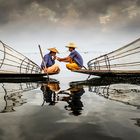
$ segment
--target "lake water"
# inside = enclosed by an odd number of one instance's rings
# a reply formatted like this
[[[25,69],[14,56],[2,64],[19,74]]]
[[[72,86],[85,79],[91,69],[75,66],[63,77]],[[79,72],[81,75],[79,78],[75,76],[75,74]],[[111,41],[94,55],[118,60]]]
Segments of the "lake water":
[[[112,81],[97,79],[93,79],[89,82],[85,82],[88,76],[83,74],[79,74],[66,71],[56,75],[50,77],[57,80],[57,82],[27,82],[14,83],[10,82],[0,83],[0,140],[9,140],[7,139],[16,140],[72,140],[70,139],[77,140],[130,140],[140,140],[140,88],[139,81],[134,80],[133,83],[131,79],[127,80],[120,80]]]

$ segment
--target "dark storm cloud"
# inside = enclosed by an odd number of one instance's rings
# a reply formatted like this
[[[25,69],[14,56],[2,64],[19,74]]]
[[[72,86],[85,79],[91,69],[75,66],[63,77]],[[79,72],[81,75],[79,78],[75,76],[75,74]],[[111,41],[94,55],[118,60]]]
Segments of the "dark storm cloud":
[[[60,0],[19,0],[21,1],[17,0],[9,0],[11,1],[0,0],[0,22],[1,24],[6,23],[14,19],[10,19],[12,18],[10,17],[12,13],[16,14],[17,13],[21,15],[24,15],[25,13],[25,9],[26,11],[29,7],[30,9],[31,4],[36,3],[43,7],[47,7],[49,9],[53,11],[58,15],[56,16],[63,15],[63,12],[64,14],[66,10],[65,7],[71,3],[70,1]],[[38,13],[34,13],[32,14],[36,14]]]
[[[10,20],[10,14],[14,11],[18,12],[19,13],[23,13],[24,9],[24,8],[28,7],[28,5],[33,1],[31,0],[20,0],[22,1],[14,0],[7,1],[3,0],[0,0],[0,22],[1,24],[6,23]]]
[[[113,6],[120,5],[122,8],[123,4],[125,6],[128,1],[132,1],[130,0],[109,0],[72,0],[35,0],[9,0],[11,1],[0,0],[0,21],[1,23],[8,22],[9,19],[10,21],[10,17],[11,13],[15,11],[20,14],[24,14],[25,10],[25,9],[29,8],[32,3],[35,2],[39,4],[40,6],[45,7],[46,7],[51,10],[55,12],[57,17],[62,17],[66,14],[67,14],[68,7],[70,6],[74,9],[76,10],[76,11],[80,16],[82,18],[90,16],[95,13],[99,14],[102,13],[106,13],[109,7],[115,5]],[[139,1],[136,2],[140,3]]]
[[[14,22],[22,20],[23,21],[24,19],[30,22],[37,23],[35,22],[43,21],[50,24],[50,23],[59,24],[64,23],[68,25],[75,24],[79,25],[81,24],[90,26],[94,25],[92,24],[97,25],[110,26],[118,24],[118,26],[125,26],[129,28],[128,26],[139,25],[140,23],[140,0],[12,0],[8,1],[4,0],[0,0],[0,25],[4,25],[14,21]]]

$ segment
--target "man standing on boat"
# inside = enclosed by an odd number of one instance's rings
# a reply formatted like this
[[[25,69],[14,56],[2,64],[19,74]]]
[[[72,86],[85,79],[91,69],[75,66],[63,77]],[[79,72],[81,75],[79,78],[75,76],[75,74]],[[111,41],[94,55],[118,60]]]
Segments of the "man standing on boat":
[[[68,62],[70,63],[66,64],[67,69],[74,71],[72,70],[78,70],[82,68],[83,66],[83,59],[81,55],[75,50],[77,48],[75,44],[73,43],[69,43],[66,47],[68,48],[70,52],[69,56],[65,57],[66,58],[61,58],[57,57],[57,60],[61,62]]]
[[[41,64],[41,67],[44,72],[44,73],[51,74],[56,74],[60,72],[60,69],[58,65],[56,63],[55,65],[56,53],[59,53],[57,49],[55,48],[50,48],[47,50],[51,51],[49,53],[45,55]]]

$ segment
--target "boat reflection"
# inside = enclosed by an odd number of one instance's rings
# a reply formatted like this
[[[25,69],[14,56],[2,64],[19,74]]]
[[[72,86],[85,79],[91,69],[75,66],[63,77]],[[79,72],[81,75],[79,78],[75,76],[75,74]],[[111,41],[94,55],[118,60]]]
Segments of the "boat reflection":
[[[70,85],[74,87],[84,86],[84,88],[86,88],[90,91],[88,92],[94,93],[107,99],[119,102],[136,107],[136,109],[140,109],[140,78],[135,77],[127,78],[125,76],[125,80],[123,77],[117,77],[115,78],[95,78],[88,80],[83,81],[79,81],[71,82]],[[135,121],[134,124],[135,125],[139,127],[140,127],[140,118],[132,118],[131,120]]]
[[[38,87],[38,83],[0,83],[0,112],[2,113],[11,112],[15,111],[15,107],[16,107],[20,106],[26,103],[28,101],[21,96],[23,96],[22,93],[28,91],[35,89]]]
[[[127,104],[135,106],[139,109],[140,107],[140,101],[139,103],[140,97],[140,86],[139,84],[140,78],[133,77],[125,78],[125,79],[121,77],[117,77],[115,78],[94,78],[89,80],[81,81],[71,82],[70,84],[71,86],[75,86],[77,87],[82,85],[83,86],[88,87],[88,90],[91,92],[95,93],[108,99],[113,100]]]

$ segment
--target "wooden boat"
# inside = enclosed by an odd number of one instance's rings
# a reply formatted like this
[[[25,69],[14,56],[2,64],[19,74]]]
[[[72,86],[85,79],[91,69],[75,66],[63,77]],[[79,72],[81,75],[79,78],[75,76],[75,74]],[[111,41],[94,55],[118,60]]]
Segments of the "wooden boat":
[[[98,57],[91,60],[87,63],[88,69],[84,69],[73,71],[76,72],[92,75],[104,77],[107,76],[140,76],[140,38],[136,40],[116,50]]]

